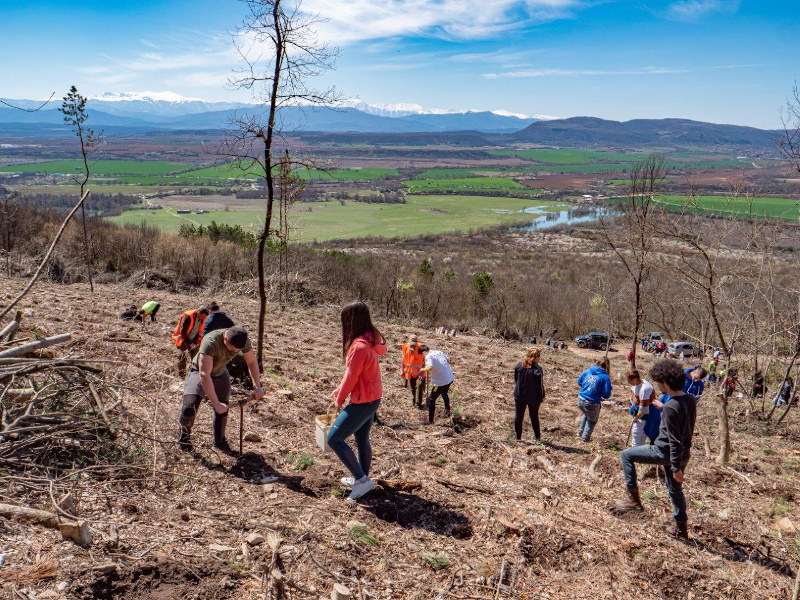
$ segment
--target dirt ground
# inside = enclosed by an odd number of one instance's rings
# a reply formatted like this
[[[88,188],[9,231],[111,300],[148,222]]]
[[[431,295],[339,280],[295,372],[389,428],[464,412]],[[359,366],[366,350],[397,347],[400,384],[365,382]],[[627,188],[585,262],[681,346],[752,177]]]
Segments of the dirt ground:
[[[469,334],[449,337],[377,320],[389,343],[390,353],[382,359],[384,396],[372,437],[374,456],[372,475],[405,483],[381,486],[358,502],[349,502],[339,478],[346,474],[338,460],[316,446],[314,416],[323,413],[342,373],[338,306],[269,310],[264,384],[267,398],[245,410],[245,456],[236,459],[211,450],[211,408],[201,406],[195,429],[196,456],[180,452],[174,442],[182,382],[176,371],[177,355],[169,335],[181,310],[212,300],[123,285],[99,285],[92,295],[85,286],[37,285],[25,299],[22,335],[73,332],[73,341],[64,350],[102,363],[124,385],[120,422],[146,423],[146,430],[131,432],[140,448],[137,477],[98,481],[80,499],[80,516],[91,524],[94,544],[86,550],[35,524],[0,518],[0,596],[6,598],[267,599],[263,570],[275,558],[267,543],[247,538],[253,534],[281,536],[279,558],[290,599],[327,599],[335,582],[348,586],[356,597],[389,599],[480,598],[554,599],[711,598],[789,599],[800,553],[796,511],[800,457],[798,413],[790,413],[783,427],[772,433],[752,416],[746,399],[731,406],[733,457],[730,467],[716,466],[717,408],[710,397],[701,399],[693,455],[686,474],[691,543],[668,539],[661,530],[672,514],[663,483],[650,475],[641,482],[645,513],[619,518],[609,510],[624,488],[618,460],[631,422],[622,409],[604,408],[591,444],[577,441],[576,377],[600,352],[543,351],[547,398],[542,408],[543,444],[531,444],[529,423],[522,443],[513,442],[513,368],[526,346]],[[434,426],[425,426],[399,376],[401,342],[411,333],[451,356],[456,378],[451,401],[463,417],[455,422],[438,415]],[[230,317],[252,329],[259,308],[252,297],[236,297],[232,289],[214,294]],[[115,317],[126,305],[151,299],[162,302],[159,324],[130,324]],[[28,505],[35,500],[0,469],[2,502]],[[616,400],[628,395],[617,376],[625,370],[624,348],[611,355]],[[39,580],[23,577],[20,570],[51,562],[56,574]],[[0,278],[0,304],[6,303],[25,283]],[[239,416],[233,410],[227,433],[232,446],[238,443]]]

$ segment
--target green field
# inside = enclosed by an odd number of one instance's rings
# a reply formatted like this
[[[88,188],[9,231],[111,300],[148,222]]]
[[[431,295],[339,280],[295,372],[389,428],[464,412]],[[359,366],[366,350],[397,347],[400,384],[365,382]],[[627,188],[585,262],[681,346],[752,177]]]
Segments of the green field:
[[[232,162],[203,168],[192,165],[158,161],[94,160],[89,163],[91,175],[97,178],[113,178],[115,182],[133,185],[182,184],[202,183],[255,178],[259,176],[258,171],[247,172]],[[306,179],[333,179],[346,181],[367,180],[375,180],[390,176],[398,176],[397,169],[377,168],[361,168],[359,169],[335,169],[328,171],[312,169],[298,169],[295,174]],[[13,173],[70,174],[83,172],[83,162],[78,160],[55,161],[4,166],[0,166],[0,172]]]
[[[343,205],[338,202],[303,203],[295,206],[290,218],[295,230],[297,241],[321,241],[361,237],[411,237],[419,235],[458,231],[497,225],[530,222],[536,215],[517,213],[526,207],[541,206],[543,210],[563,210],[563,206],[534,200],[502,197],[431,196],[410,196],[406,204],[374,204],[347,202]],[[213,212],[201,215],[177,215],[172,208],[158,210],[131,210],[109,220],[121,224],[138,224],[144,221],[169,232],[177,232],[182,223],[210,224],[213,219],[219,223],[237,224],[255,232],[262,226],[264,211],[249,211]]]
[[[417,175],[412,179],[417,180],[455,179],[461,179],[465,178],[476,177],[477,175],[470,170],[457,168],[431,168],[433,169],[428,169]]]
[[[756,197],[750,198],[731,198],[723,196],[696,196],[690,199],[684,196],[668,195],[658,197],[658,202],[671,210],[688,210],[694,212],[710,213],[746,217],[750,216],[776,218],[786,220],[798,220],[800,216],[800,200],[781,198]]]
[[[600,163],[612,161],[620,161],[634,163],[641,160],[646,156],[642,154],[629,154],[573,149],[529,149],[525,150],[490,151],[489,154],[497,156],[516,156],[542,163],[554,165],[560,165]]]
[[[164,175],[196,168],[196,166],[162,161],[136,161],[114,160],[90,160],[89,165],[92,176],[132,176],[141,175],[145,176]],[[71,174],[83,172],[83,162],[79,160],[61,160],[47,162],[0,166],[0,172],[14,173]]]
[[[412,180],[406,182],[409,193],[446,193],[493,192],[528,191],[523,185],[511,179],[494,177],[469,177],[460,179],[446,179]],[[531,190],[533,194],[539,190]]]

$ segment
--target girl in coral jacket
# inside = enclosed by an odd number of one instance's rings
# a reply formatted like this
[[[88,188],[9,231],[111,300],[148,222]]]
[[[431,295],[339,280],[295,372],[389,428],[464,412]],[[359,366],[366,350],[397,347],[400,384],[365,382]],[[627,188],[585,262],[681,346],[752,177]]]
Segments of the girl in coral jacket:
[[[368,475],[372,458],[369,433],[382,396],[382,384],[378,357],[387,353],[386,344],[382,336],[372,323],[368,307],[363,302],[354,302],[345,306],[341,311],[343,355],[346,365],[346,372],[339,387],[332,393],[339,414],[328,434],[328,444],[353,476],[342,478],[342,483],[353,488],[348,499],[355,500],[372,490],[375,485]],[[350,435],[354,436],[359,459],[345,441]],[[344,407],[348,394],[350,398],[348,405]]]

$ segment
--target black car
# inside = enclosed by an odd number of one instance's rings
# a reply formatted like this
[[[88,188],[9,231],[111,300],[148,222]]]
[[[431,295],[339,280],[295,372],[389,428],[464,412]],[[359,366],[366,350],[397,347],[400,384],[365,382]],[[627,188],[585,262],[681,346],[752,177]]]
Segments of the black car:
[[[576,337],[575,341],[578,347],[593,349],[606,349],[606,346],[611,344],[613,340],[607,333],[601,332],[590,332],[590,333]]]

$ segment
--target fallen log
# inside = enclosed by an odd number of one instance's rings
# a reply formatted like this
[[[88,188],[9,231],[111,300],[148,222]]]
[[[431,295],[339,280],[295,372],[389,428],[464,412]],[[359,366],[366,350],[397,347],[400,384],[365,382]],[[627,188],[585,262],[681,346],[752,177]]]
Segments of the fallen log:
[[[21,322],[22,312],[17,310],[14,319],[0,331],[0,341],[4,340],[7,337],[11,339],[19,326],[20,320]]]
[[[589,473],[592,478],[596,479],[600,476],[596,471],[596,469],[602,459],[602,455],[599,453],[589,466]]]
[[[385,479],[378,478],[377,483],[385,488],[389,488],[394,490],[406,492],[418,489],[422,487],[422,482],[418,480]]]
[[[0,352],[0,358],[8,358],[21,356],[28,353],[63,343],[71,340],[71,334],[67,333],[46,338],[14,348]]]
[[[66,519],[54,513],[26,507],[0,503],[0,516],[7,518],[18,518],[30,520],[49,528],[58,529],[64,538],[72,540],[77,544],[84,547],[91,547],[92,537],[88,525],[85,521]]]
[[[99,395],[96,391],[92,383],[89,381],[89,389],[93,398],[108,429],[109,433],[112,438],[116,437],[116,431],[109,418]]]
[[[34,397],[35,393],[34,389],[26,388],[22,388],[18,389],[12,388],[5,391],[5,393],[0,393],[0,397],[9,399],[10,400],[26,401],[30,400]]]

